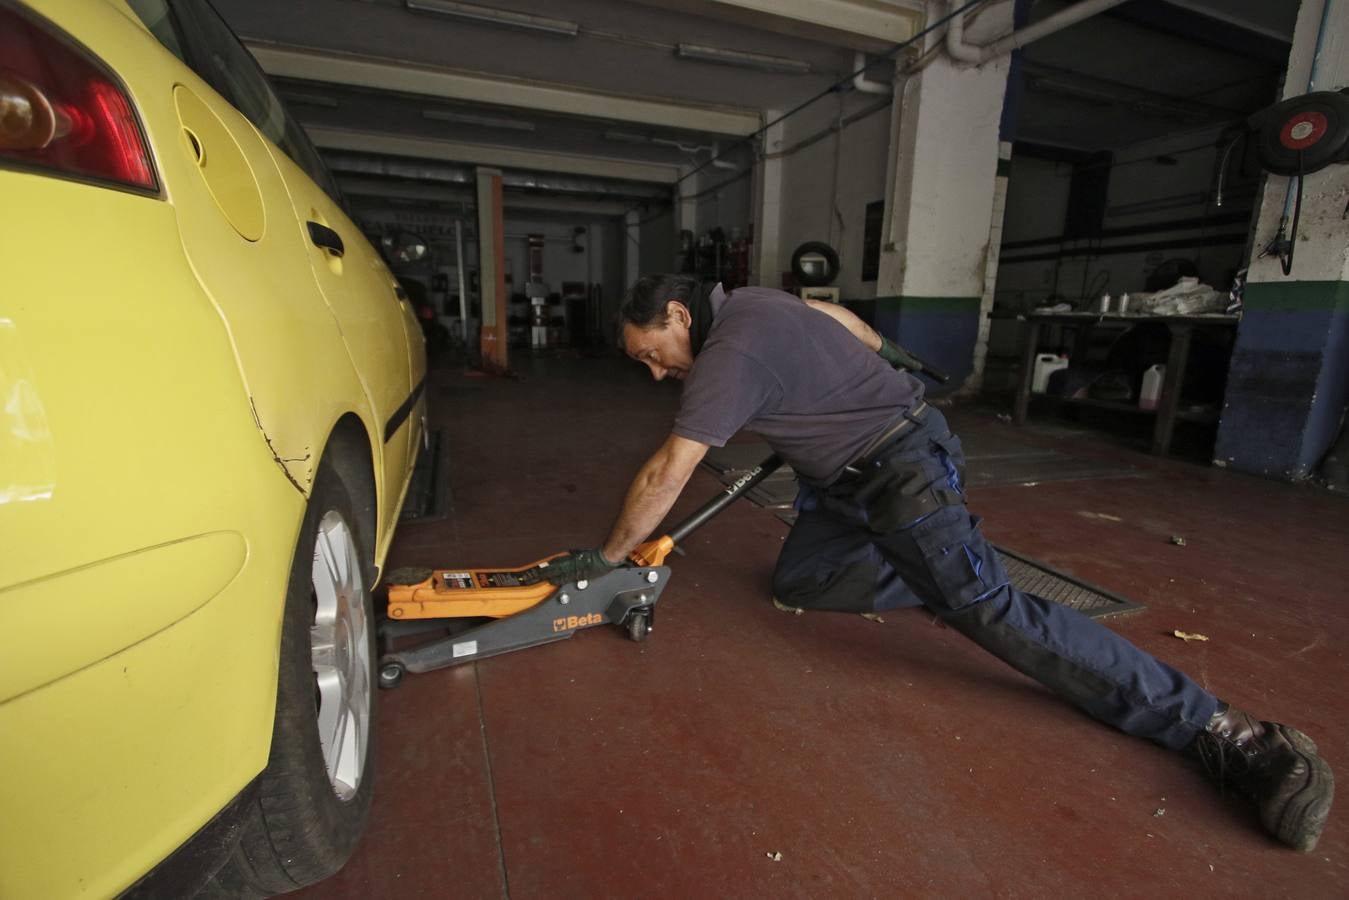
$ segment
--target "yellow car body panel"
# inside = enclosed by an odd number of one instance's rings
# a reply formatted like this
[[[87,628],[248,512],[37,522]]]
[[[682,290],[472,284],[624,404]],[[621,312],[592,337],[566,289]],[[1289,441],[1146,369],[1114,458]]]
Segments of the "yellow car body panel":
[[[19,898],[109,897],[117,895],[199,829],[265,765],[267,744],[260,718],[270,722],[275,689],[255,675],[275,666],[276,656],[265,612],[274,605],[265,571],[246,572],[227,590],[175,625],[115,655],[0,706],[0,764],[8,774],[0,790],[5,816],[0,828],[0,896]]]
[[[317,287],[307,258],[313,249],[296,224],[285,186],[262,139],[237,110],[208,108],[202,98],[214,95],[206,84],[175,70],[176,59],[162,49],[158,54],[162,70],[146,75],[147,88],[137,97],[173,206],[177,209],[182,244],[198,279],[215,303],[230,332],[258,421],[279,462],[307,495],[313,481],[323,436],[339,411],[332,399],[360,397],[357,411],[372,437],[382,430],[379,411],[370,407],[341,340],[341,327]],[[253,200],[261,204],[267,223],[260,240],[250,240],[237,230],[240,209]],[[202,143],[205,166],[198,166],[183,127],[189,127]],[[396,389],[407,395],[405,364],[397,368]],[[371,441],[375,461],[382,464],[383,442]],[[234,196],[223,204],[215,202],[218,195]]]
[[[12,776],[0,780],[0,897],[106,896],[117,893],[194,833],[265,766],[271,733],[281,604],[304,499],[280,470],[252,418],[232,348],[219,316],[201,292],[178,244],[174,209],[162,201],[0,169],[0,192],[25,214],[0,220],[0,245],[26,248],[24,270],[35,275],[2,301],[11,343],[25,347],[25,394],[44,412],[46,441],[14,441],[23,470],[45,472],[43,489],[0,505],[0,633],[7,637],[0,677],[0,766]],[[183,556],[183,539],[221,532],[241,535],[240,540],[206,541]],[[74,221],[105,239],[80,243],[69,230]],[[63,240],[31,241],[28,234],[66,236]],[[168,249],[151,257],[138,251],[146,245]],[[182,570],[184,561],[206,568],[206,573]]]
[[[122,4],[100,0],[50,0],[29,6],[84,45],[120,77],[141,119],[163,189],[158,198],[0,167],[0,195],[7,199],[0,235],[7,261],[0,313],[0,632],[8,641],[0,667],[0,787],[0,897],[107,896],[123,890],[189,838],[265,768],[271,735],[282,608],[307,493],[336,422],[355,415],[366,432],[379,511],[374,560],[382,565],[421,435],[423,400],[409,397],[425,373],[419,331],[381,260],[339,208],[238,112],[155,40]],[[298,209],[316,212],[346,240],[339,272],[307,235]],[[386,441],[386,429],[402,407],[406,420]]]
[[[60,641],[16,640],[0,660],[0,703],[106,658],[173,625],[221,593],[245,566],[248,547],[242,535],[234,531],[216,531],[129,553],[53,575],[7,591],[10,596],[3,615],[5,631],[11,635],[44,635],[52,630],[52,610],[79,627],[62,629]],[[124,615],[126,609],[136,609],[135,618]]]
[[[425,366],[414,381],[409,347],[422,345],[422,333],[409,304],[398,295],[396,280],[336,203],[314,184],[289,158],[273,147],[274,160],[291,195],[296,222],[315,221],[344,235],[347,252],[339,258],[311,245],[309,255],[313,273],[324,298],[342,324],[342,334],[358,373],[380,373],[385,377],[362,379],[362,387],[378,417],[372,433],[383,440],[388,422],[421,383]],[[392,432],[376,458],[385,470],[384,484],[399,485],[398,476],[407,469],[415,455],[421,419],[414,409],[407,416],[414,426],[403,425]],[[390,536],[401,502],[394,504],[381,497],[379,533]],[[401,382],[387,376],[396,370],[405,374]],[[385,299],[384,303],[369,303],[371,297]],[[419,410],[424,401],[419,397],[414,401]]]

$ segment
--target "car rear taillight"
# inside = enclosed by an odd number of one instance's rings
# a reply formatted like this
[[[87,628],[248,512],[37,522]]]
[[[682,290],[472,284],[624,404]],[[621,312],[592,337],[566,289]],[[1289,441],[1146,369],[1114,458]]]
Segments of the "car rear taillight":
[[[69,37],[44,21],[30,19],[0,2],[0,165],[11,163],[65,177],[101,181],[148,191],[158,191],[151,157],[136,114],[122,86],[109,69]]]

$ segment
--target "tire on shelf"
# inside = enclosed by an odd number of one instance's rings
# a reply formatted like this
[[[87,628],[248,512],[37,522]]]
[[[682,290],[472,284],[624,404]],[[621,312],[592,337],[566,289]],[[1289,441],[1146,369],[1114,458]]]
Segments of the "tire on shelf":
[[[836,250],[828,243],[817,241],[811,241],[800,244],[793,253],[791,259],[791,270],[799,285],[806,287],[821,287],[829,285],[838,276],[840,269],[840,261]],[[802,264],[803,257],[819,254],[825,260],[825,270],[821,273],[813,273],[805,269]]]

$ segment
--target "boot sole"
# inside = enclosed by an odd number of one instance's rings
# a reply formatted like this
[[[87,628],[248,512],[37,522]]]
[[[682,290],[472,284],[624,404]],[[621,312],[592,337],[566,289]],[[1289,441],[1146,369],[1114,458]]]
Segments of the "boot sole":
[[[1281,732],[1307,765],[1307,773],[1303,782],[1282,806],[1275,822],[1266,822],[1266,827],[1284,843],[1300,852],[1309,852],[1314,849],[1326,822],[1333,801],[1334,777],[1329,765],[1317,755],[1316,745],[1309,737],[1296,729],[1279,726]]]
[[[779,601],[776,597],[771,597],[772,604],[777,610],[799,616],[804,615],[807,610],[801,607],[796,607],[790,606]],[[866,612],[856,613],[865,619],[882,624],[884,624],[884,620],[878,613]]]

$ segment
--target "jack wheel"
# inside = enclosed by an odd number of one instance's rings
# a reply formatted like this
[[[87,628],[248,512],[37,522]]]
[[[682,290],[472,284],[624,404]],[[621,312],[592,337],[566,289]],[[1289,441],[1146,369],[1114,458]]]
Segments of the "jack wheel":
[[[390,690],[399,686],[403,678],[405,670],[402,664],[395,662],[381,664],[379,672],[379,687],[386,690]]]
[[[629,615],[626,624],[627,632],[630,639],[635,642],[640,642],[646,639],[650,631],[650,616],[644,612],[634,612]]]

